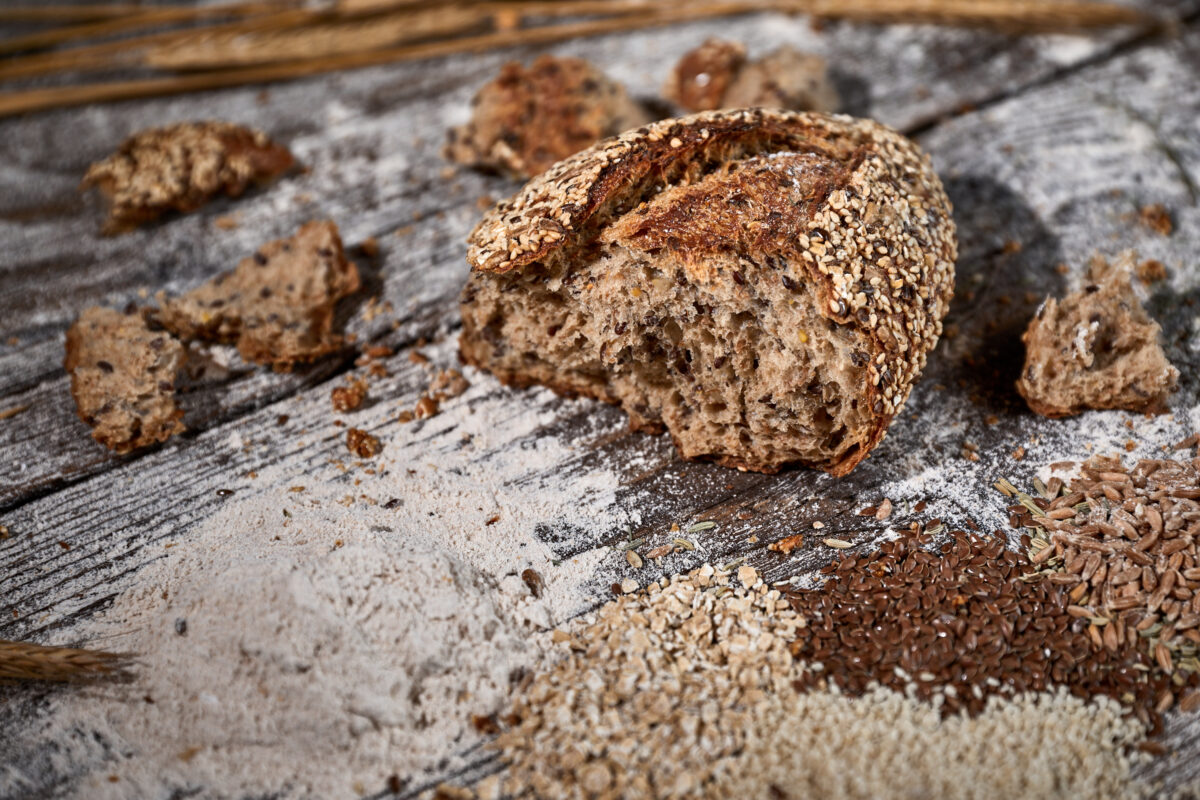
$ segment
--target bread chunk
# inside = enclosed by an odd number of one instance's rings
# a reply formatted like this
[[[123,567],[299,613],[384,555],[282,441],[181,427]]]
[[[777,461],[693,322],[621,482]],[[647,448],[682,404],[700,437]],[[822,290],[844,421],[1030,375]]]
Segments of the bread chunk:
[[[274,179],[293,165],[293,157],[287,149],[273,142],[262,132],[225,122],[210,121],[176,124],[142,131],[127,139],[116,153],[90,167],[80,188],[95,186],[110,200],[110,215],[104,229],[108,234],[125,232],[171,211],[190,213],[221,193],[234,197],[240,196],[250,185]]]
[[[514,386],[539,384],[621,405],[636,430],[669,431],[681,455],[769,473],[789,464],[804,464],[845,475],[881,440],[936,343],[953,288],[956,243],[949,202],[928,160],[911,141],[875,122],[816,114],[754,109],[707,113],[661,122],[605,141],[555,166],[489,213],[470,236],[467,258],[473,268],[462,296],[461,358]]]
[[[133,309],[126,313],[106,308],[93,307],[86,310],[67,332],[64,366],[71,378],[71,389],[79,417],[92,428],[95,440],[120,454],[161,442],[185,429],[181,422],[183,411],[176,406],[174,381],[185,357],[184,347],[169,333],[151,330],[140,313]]]
[[[254,363],[273,365],[277,370],[289,370],[294,364],[314,360],[342,346],[343,338],[332,331],[336,302],[358,290],[361,281],[356,266],[346,259],[336,224],[329,221],[312,221],[302,226],[292,238],[270,242],[229,271],[178,298],[164,299],[157,317],[161,324],[186,340],[204,340],[235,344],[243,358]]]
[[[709,38],[699,46],[686,53],[675,66],[664,88],[666,98],[688,111],[700,111],[713,110],[723,107],[725,94],[745,63],[746,53],[745,47],[740,43],[713,38]]]
[[[603,138],[648,122],[649,118],[645,111],[627,95],[625,89],[584,60],[543,55],[527,68],[515,61],[504,65],[499,76],[480,90],[473,100],[473,114],[470,123],[450,130],[443,155],[453,162],[505,172],[524,179],[537,175],[556,162],[583,149]]]
[[[666,96],[689,112],[725,108],[763,107],[802,111],[806,110],[831,112],[837,110],[840,100],[828,74],[827,64],[823,58],[786,45],[757,60],[747,61],[744,46],[738,43],[711,38],[683,56],[674,69],[664,89]]]
[[[1167,396],[1177,388],[1178,371],[1169,363],[1159,342],[1160,326],[1147,315],[1130,284],[1136,258],[1127,252],[1114,265],[1098,259],[1090,267],[1087,286],[1059,300],[1047,297],[1023,335],[1027,356],[1017,387],[1032,411],[1051,418],[1070,416],[1087,409],[1163,410]]]

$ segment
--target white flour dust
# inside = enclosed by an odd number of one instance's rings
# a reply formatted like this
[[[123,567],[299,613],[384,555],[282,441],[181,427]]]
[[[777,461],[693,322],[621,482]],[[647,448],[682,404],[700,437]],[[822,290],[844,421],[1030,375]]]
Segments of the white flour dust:
[[[568,525],[573,542],[638,521],[615,506],[616,475],[604,465],[541,477],[548,468],[569,461],[573,450],[557,436],[539,431],[563,412],[539,392],[516,409],[479,375],[475,385],[430,421],[431,437],[394,423],[374,429],[386,446],[372,473],[329,464],[296,478],[275,467],[252,480],[256,495],[240,489],[216,514],[178,536],[118,596],[112,608],[74,634],[139,656],[136,681],[128,685],[90,687],[55,698],[37,735],[66,746],[50,755],[60,772],[92,765],[75,790],[81,798],[162,797],[199,790],[206,797],[350,798],[382,791],[392,781],[413,789],[470,762],[472,749],[484,740],[472,720],[504,709],[513,681],[540,662],[548,629],[588,607],[611,581],[599,573],[605,547],[559,557],[534,534],[540,526]],[[396,416],[394,403],[383,402],[353,419],[364,426]],[[220,441],[238,449],[251,445],[225,434]],[[535,570],[538,598],[521,574]]]

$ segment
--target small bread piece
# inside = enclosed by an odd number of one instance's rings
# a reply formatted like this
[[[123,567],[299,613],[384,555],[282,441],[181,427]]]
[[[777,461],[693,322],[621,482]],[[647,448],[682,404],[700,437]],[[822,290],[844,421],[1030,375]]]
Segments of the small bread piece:
[[[747,62],[744,45],[711,37],[701,45],[685,54],[675,67],[663,90],[667,97],[689,112],[725,108],[760,107],[831,112],[836,110],[840,101],[828,75],[827,64],[823,58],[784,45],[761,59]]]
[[[1092,263],[1087,286],[1059,300],[1046,298],[1022,337],[1026,347],[1026,360],[1017,388],[1033,412],[1050,417],[1066,417],[1088,409],[1124,409],[1134,411],[1163,411],[1167,396],[1177,388],[1178,372],[1168,361],[1159,342],[1160,326],[1147,315],[1132,288],[1131,275],[1136,260],[1132,253],[1126,253],[1112,266],[1100,258]]]
[[[336,302],[358,290],[361,281],[356,266],[345,257],[337,226],[331,221],[314,221],[304,224],[291,239],[271,241],[231,270],[178,298],[166,299],[156,316],[162,325],[186,340],[198,339],[236,344],[241,356],[251,362],[273,365],[279,371],[290,369],[294,364],[314,360],[342,346],[343,338],[332,332]]]
[[[94,307],[86,310],[67,332],[64,366],[71,378],[71,389],[79,417],[93,429],[93,439],[120,454],[160,442],[185,429],[180,420],[184,412],[177,407],[174,396],[174,380],[185,359],[185,348],[166,332],[152,330],[137,310],[125,313],[105,308]]]
[[[935,346],[953,288],[956,242],[949,201],[928,160],[910,140],[876,122],[819,114],[743,108],[663,121],[603,142],[557,165],[487,214],[468,240],[468,260],[473,268],[462,296],[461,359],[515,386],[537,384],[622,405],[636,430],[669,431],[684,458],[709,458],[729,466],[767,472],[798,462],[844,476],[881,440]]]
[[[236,198],[251,184],[269,181],[289,169],[295,161],[287,149],[273,142],[262,132],[225,122],[209,121],[177,124],[141,131],[125,141],[114,155],[92,165],[84,177],[81,188],[96,186],[110,200],[110,216],[105,227],[107,234],[124,232],[171,211],[186,212],[194,211],[220,192]]]
[[[750,63],[742,68],[724,96],[723,107],[731,108],[756,106],[787,109],[831,112],[836,111],[840,102],[837,92],[830,80],[825,59],[816,55],[802,52],[790,46],[784,46],[761,59]]]
[[[713,38],[709,38],[699,46],[686,53],[675,66],[664,88],[664,95],[670,100],[689,112],[713,110],[723,107],[725,94],[746,61],[746,49],[741,43]]]
[[[598,140],[648,122],[650,116],[628,96],[625,89],[584,60],[543,55],[528,68],[515,61],[504,65],[499,76],[480,90],[473,100],[474,111],[470,123],[450,130],[443,155],[453,162],[505,172],[524,179],[538,174],[556,162],[587,147]]]

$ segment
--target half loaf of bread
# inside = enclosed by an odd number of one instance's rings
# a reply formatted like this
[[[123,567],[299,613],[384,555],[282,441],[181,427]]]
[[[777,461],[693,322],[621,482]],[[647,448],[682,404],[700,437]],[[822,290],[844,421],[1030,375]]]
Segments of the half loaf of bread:
[[[661,122],[606,140],[557,164],[489,212],[469,237],[468,260],[473,268],[462,295],[461,358],[514,386],[540,385],[621,405],[636,430],[669,432],[682,456],[766,473],[799,463],[844,476],[877,445],[904,402],[938,339],[953,287],[956,240],[949,202],[928,158],[910,140],[876,122],[822,114],[751,109],[709,112]]]

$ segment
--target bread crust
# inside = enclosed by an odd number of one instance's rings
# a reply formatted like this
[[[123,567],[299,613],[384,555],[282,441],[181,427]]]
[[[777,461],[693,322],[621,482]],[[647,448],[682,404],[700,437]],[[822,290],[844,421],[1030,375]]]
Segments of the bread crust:
[[[206,121],[182,123],[140,131],[126,140],[116,153],[90,166],[79,188],[97,187],[110,203],[110,214],[104,228],[106,234],[124,233],[170,212],[186,213],[196,210],[219,193],[238,198],[251,184],[271,181],[295,165],[291,153],[262,132],[227,122]]]
[[[872,416],[861,447],[834,463],[810,464],[838,476],[848,473],[877,445],[903,404],[938,339],[952,292],[957,249],[951,206],[929,160],[910,140],[878,123],[843,116],[761,109],[705,112],[658,123],[604,141],[559,163],[488,213],[468,238],[468,260],[478,281],[560,259],[566,264],[601,235],[614,218],[650,199],[666,185],[688,185],[729,161],[774,153],[811,154],[842,166],[826,187],[814,194],[806,215],[767,216],[766,229],[742,241],[753,271],[741,280],[805,283],[814,288],[819,314],[830,323],[859,330],[870,344],[863,395]],[[768,473],[792,463],[750,453],[713,455],[719,463]],[[500,376],[507,384],[537,383],[611,401],[593,385],[569,385],[544,377],[513,373]],[[705,241],[719,232],[697,227],[672,253],[703,263]],[[487,348],[470,343],[475,332],[464,327],[461,356],[466,363],[489,370]],[[708,275],[689,271],[692,280],[731,280],[727,274]],[[707,224],[702,215],[688,221],[693,226]]]

